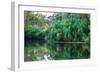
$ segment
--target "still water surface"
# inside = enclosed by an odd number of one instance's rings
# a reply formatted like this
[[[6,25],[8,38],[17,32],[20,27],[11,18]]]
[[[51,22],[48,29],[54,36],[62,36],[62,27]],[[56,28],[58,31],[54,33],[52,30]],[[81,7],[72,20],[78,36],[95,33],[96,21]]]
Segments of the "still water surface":
[[[51,42],[38,41],[34,41],[36,42],[26,42],[24,48],[24,60],[25,62],[29,61],[27,62],[31,61],[35,61],[46,60],[60,60],[75,59],[85,59],[90,58],[90,49],[89,44],[83,43],[74,43],[60,42],[55,42],[49,43]]]

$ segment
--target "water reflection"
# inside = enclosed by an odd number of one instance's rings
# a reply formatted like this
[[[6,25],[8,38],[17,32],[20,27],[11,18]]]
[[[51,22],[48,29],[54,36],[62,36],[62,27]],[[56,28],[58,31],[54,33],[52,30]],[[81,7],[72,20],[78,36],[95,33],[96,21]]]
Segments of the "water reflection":
[[[58,60],[73,59],[85,59],[90,57],[90,49],[89,44],[85,43],[68,43],[64,42],[62,43],[56,42],[58,43],[54,42],[56,43],[53,42],[53,43],[48,42],[48,43],[44,41],[37,41],[33,42],[27,42],[25,43],[24,52],[24,61],[34,61],[47,60],[45,61],[50,60]]]

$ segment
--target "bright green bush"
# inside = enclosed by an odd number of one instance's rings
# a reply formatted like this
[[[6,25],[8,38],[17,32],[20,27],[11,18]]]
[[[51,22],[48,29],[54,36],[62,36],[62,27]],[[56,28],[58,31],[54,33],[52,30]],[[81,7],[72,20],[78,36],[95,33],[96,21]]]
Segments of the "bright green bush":
[[[51,36],[52,37],[51,40],[54,38],[55,40],[57,38],[57,34],[60,34],[58,35],[63,37],[62,41],[71,42],[71,41],[75,42],[73,41],[78,42],[83,42],[89,40],[90,29],[89,25],[90,27],[90,19],[89,14],[84,14],[70,13],[55,13],[51,18],[51,23],[49,23],[50,26],[48,30],[49,31],[48,36],[49,38]],[[60,35],[61,34],[63,35]]]

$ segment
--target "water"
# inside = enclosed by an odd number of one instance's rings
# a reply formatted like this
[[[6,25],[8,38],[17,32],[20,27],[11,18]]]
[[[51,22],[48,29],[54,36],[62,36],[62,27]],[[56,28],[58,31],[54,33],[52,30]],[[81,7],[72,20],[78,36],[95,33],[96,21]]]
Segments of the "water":
[[[24,60],[25,62],[30,61],[39,61],[46,60],[44,61],[53,60],[62,60],[77,59],[86,59],[90,58],[90,48],[89,44],[85,43],[74,43],[60,42],[50,42],[40,41],[36,41],[34,42],[26,42],[24,48]]]

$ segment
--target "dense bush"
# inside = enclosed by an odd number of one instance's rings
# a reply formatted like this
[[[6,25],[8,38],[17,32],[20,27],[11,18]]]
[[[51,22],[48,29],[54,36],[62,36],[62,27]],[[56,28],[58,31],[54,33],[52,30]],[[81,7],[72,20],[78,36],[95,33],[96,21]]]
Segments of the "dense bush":
[[[45,36],[45,32],[46,34],[44,27],[46,26],[44,24],[48,21],[46,20],[45,20],[43,15],[39,14],[34,14],[34,12],[26,11],[24,13],[24,22],[25,24],[24,29],[25,37],[25,41],[29,41],[40,40],[44,40],[45,38],[44,39]]]
[[[25,12],[25,38],[29,40],[29,39],[32,40],[30,39],[36,40],[45,39],[45,38],[49,41],[60,41],[73,42],[71,41],[80,42],[89,41],[90,37],[89,39],[90,33],[90,19],[89,14],[85,14],[73,13],[55,13],[51,16],[47,17],[49,18],[47,19],[44,18],[46,17],[41,14],[34,14],[34,11],[33,13],[31,12]]]
[[[83,42],[88,40],[89,42],[90,29],[89,25],[90,27],[90,19],[88,18],[90,18],[88,14],[84,14],[70,13],[55,13],[54,16],[50,17],[51,19],[51,23],[49,23],[50,26],[48,30],[49,31],[48,36],[49,37],[51,37],[51,39],[55,38],[56,39],[69,42],[73,41],[78,42],[78,41],[82,42],[83,40]]]
[[[25,28],[25,37],[26,41],[30,41],[29,40],[31,41],[38,40],[44,40],[45,34],[45,33],[42,28],[34,27],[31,26],[33,25],[29,25],[29,26]]]

